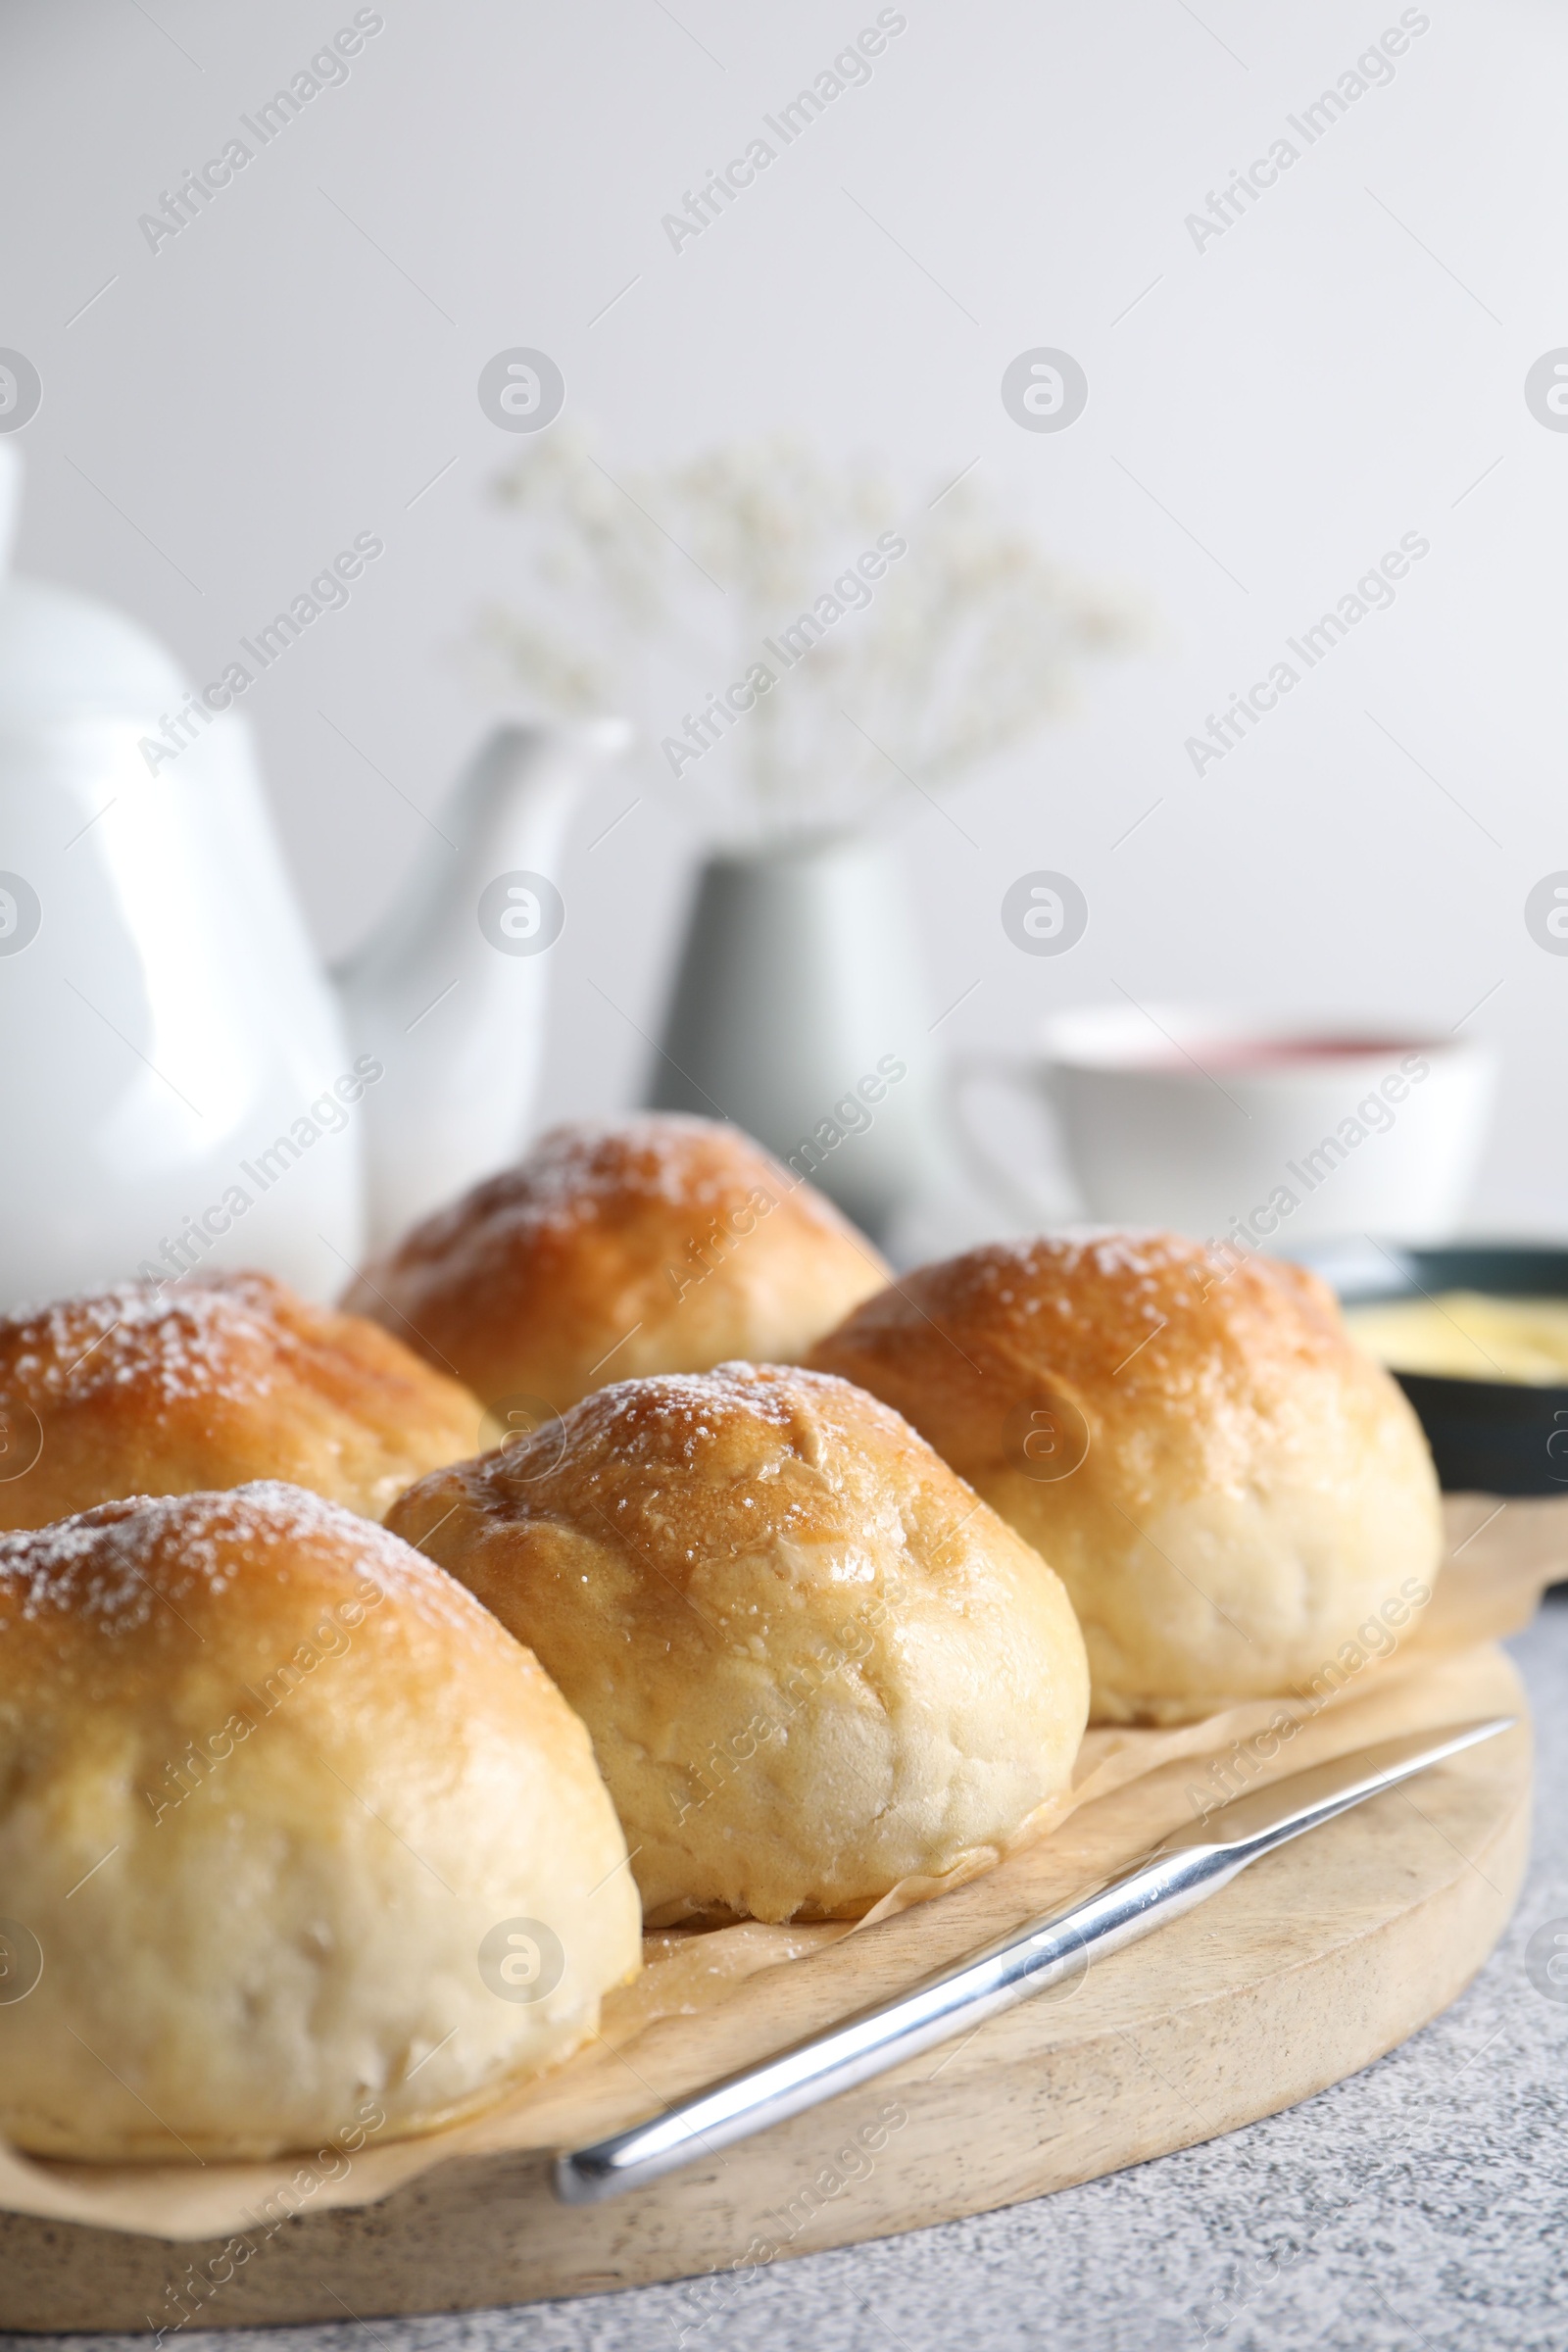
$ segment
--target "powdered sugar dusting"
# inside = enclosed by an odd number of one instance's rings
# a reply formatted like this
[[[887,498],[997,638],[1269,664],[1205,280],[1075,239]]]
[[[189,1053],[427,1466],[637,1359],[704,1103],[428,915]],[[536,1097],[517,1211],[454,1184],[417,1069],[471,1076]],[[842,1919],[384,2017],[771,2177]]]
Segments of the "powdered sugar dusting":
[[[911,1434],[896,1411],[835,1376],[795,1367],[732,1361],[701,1373],[659,1375],[612,1384],[581,1400],[564,1416],[564,1456],[577,1474],[596,1456],[603,1467],[590,1475],[616,1483],[631,1465],[690,1470],[730,1438],[737,1423],[750,1424],[769,1449],[825,1467],[816,1422],[848,1404],[856,1421],[875,1421],[907,1443]],[[540,1477],[534,1461],[543,1458],[553,1470],[563,1435],[548,1427],[492,1458],[504,1483]],[[754,1475],[773,1475],[766,1465],[757,1464]]]
[[[1014,1269],[1020,1273],[1036,1273],[1044,1261],[1059,1266],[1065,1277],[1074,1274],[1088,1259],[1102,1279],[1142,1278],[1144,1287],[1152,1291],[1157,1287],[1156,1276],[1174,1266],[1184,1267],[1210,1257],[1207,1246],[1158,1228],[1127,1228],[1087,1225],[1067,1228],[1050,1237],[1020,1239],[987,1246],[975,1254],[1000,1270]]]
[[[616,1383],[583,1400],[567,1417],[568,1434],[596,1441],[624,1457],[648,1457],[692,1463],[701,1457],[705,1441],[712,1442],[714,1421],[739,1413],[787,1440],[798,1414],[800,1398],[790,1391],[803,1374],[784,1375],[774,1368],[729,1363],[709,1372],[663,1375]]]
[[[118,1385],[134,1384],[161,1404],[219,1395],[241,1400],[270,1393],[273,1385],[269,1367],[280,1341],[275,1287],[264,1276],[240,1275],[171,1292],[136,1283],[21,1310],[0,1322],[0,1384],[59,1403],[77,1403]]]
[[[465,1239],[476,1222],[503,1235],[567,1234],[580,1226],[622,1220],[629,1204],[661,1204],[674,1212],[716,1211],[760,1188],[777,1200],[790,1194],[825,1219],[834,1215],[826,1203],[782,1168],[753,1140],[725,1124],[684,1114],[650,1113],[614,1119],[568,1122],[545,1133],[519,1165],[484,1182],[453,1205],[428,1218],[394,1253],[394,1258],[435,1256]]]
[[[577,1402],[558,1426],[427,1482],[432,1515],[454,1492],[484,1519],[561,1522],[591,1542],[619,1542],[631,1562],[683,1590],[688,1575],[706,1580],[701,1614],[725,1622],[725,1564],[764,1559],[786,1587],[797,1577],[847,1586],[876,1581],[883,1556],[922,1557],[933,1504],[959,1503],[946,1517],[963,1522],[960,1484],[895,1409],[835,1375],[790,1366],[732,1361],[702,1373],[659,1375],[617,1383]],[[439,1554],[442,1538],[433,1527],[429,1539]]]
[[[442,1571],[385,1529],[301,1488],[276,1481],[257,1481],[225,1492],[116,1500],[40,1529],[0,1536],[0,1594],[24,1621],[58,1614],[94,1622],[110,1637],[131,1632],[146,1624],[154,1609],[197,1592],[215,1595],[261,1582],[285,1583],[303,1559],[341,1566],[346,1581],[369,1582],[382,1593],[454,1630],[473,1630],[472,1619],[491,1622],[479,1604]]]

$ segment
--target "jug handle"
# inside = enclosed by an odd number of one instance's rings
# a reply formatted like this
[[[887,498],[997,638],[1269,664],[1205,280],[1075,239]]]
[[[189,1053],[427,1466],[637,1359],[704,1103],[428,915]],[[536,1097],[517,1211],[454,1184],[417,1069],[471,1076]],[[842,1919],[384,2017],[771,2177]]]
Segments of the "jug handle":
[[[1052,1069],[1036,1057],[977,1050],[957,1054],[949,1065],[946,1083],[948,1121],[966,1168],[999,1206],[1025,1228],[1051,1227],[1075,1212],[1076,1204],[1065,1171],[1066,1161],[1059,1112],[1050,1096]],[[1018,1176],[974,1124],[969,1102],[974,1090],[981,1085],[1004,1086],[1028,1099],[1049,1139],[1052,1161],[1059,1176],[1055,1196],[1033,1188]]]

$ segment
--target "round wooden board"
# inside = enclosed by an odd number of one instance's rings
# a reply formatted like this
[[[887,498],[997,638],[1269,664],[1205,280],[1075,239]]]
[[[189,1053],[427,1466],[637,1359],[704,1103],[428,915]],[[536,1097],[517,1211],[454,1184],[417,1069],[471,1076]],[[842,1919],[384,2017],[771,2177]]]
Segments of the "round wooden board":
[[[722,2314],[747,2265],[885,2235],[1027,2199],[1222,2133],[1298,2101],[1368,2064],[1449,2004],[1488,1955],[1510,1914],[1528,1855],[1529,1727],[1520,1726],[1257,1864],[1213,1900],[1093,1969],[1067,1995],[1028,2002],[855,2093],[603,2208],[564,2209],[551,2197],[546,2156],[536,2151],[453,2159],[371,2204],[299,2216],[195,2308],[170,2301],[170,2290],[207,2270],[226,2241],[183,2242],[16,2213],[0,2213],[0,2327],[36,2330],[138,2329],[163,2325],[252,2325],[453,2310],[596,2292],[680,2276],[692,2278],[692,2319]],[[664,2021],[658,2052],[659,2095],[667,2098],[889,1992],[946,1957],[937,1905],[902,1915],[805,1961],[753,1978],[717,2013]],[[1510,1663],[1491,1648],[1445,1669],[1438,1721],[1527,1710]],[[966,1941],[978,1942],[972,1902],[985,1881],[965,1892]]]

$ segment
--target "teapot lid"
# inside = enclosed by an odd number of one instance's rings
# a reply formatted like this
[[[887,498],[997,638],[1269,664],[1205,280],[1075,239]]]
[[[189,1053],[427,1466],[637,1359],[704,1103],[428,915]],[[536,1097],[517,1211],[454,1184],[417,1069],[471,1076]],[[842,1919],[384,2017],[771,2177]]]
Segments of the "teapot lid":
[[[147,630],[102,602],[49,581],[0,577],[0,724],[36,724],[80,717],[144,719],[152,723],[183,699],[187,686],[176,662]],[[22,478],[21,455],[0,438],[0,565],[9,558]]]

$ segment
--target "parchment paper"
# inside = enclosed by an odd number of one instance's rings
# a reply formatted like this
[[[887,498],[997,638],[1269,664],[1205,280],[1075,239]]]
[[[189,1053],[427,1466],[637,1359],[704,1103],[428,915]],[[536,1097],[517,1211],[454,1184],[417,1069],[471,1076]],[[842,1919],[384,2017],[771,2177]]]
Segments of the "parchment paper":
[[[558,2147],[589,2139],[663,2103],[656,2083],[661,2024],[712,2011],[761,1971],[798,1963],[909,1906],[950,1895],[954,1926],[972,1907],[956,1890],[992,1870],[1020,1920],[1090,1887],[1173,1828],[1233,1793],[1402,1729],[1405,1719],[1442,1721],[1445,1669],[1474,1649],[1523,1628],[1546,1585],[1568,1575],[1568,1497],[1499,1503],[1493,1495],[1447,1498],[1449,1555],[1431,1601],[1388,1654],[1342,1667],[1335,1689],[1236,1703],[1195,1723],[1167,1729],[1093,1728],[1086,1735],[1069,1796],[1030,1818],[1006,1853],[973,1853],[943,1880],[906,1881],[860,1922],[778,1928],[752,1922],[705,1932],[675,1929],[647,1936],[641,1978],[607,2000],[599,2036],[570,2060],[469,2122],[427,2135],[252,2164],[85,2165],[37,2160],[0,2145],[0,2208],[188,2241],[233,2232],[255,2243],[294,2213],[372,2203],[432,2167],[460,2156]],[[1148,1784],[1143,1802],[1111,1801],[1140,1782]],[[628,2112],[630,2080],[645,2089]],[[1071,1814],[1071,1838],[1054,1838]]]

